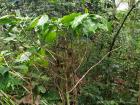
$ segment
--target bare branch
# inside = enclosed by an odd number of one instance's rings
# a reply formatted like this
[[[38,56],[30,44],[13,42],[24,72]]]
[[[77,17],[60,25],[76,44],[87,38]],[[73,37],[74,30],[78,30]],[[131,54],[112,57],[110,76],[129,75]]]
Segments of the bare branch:
[[[103,59],[100,60],[95,64],[88,69],[84,74],[78,81],[70,90],[69,92],[68,90],[68,93],[72,92],[78,85],[84,78],[91,70],[102,62],[110,53],[119,49],[120,48],[121,48],[121,46],[117,48],[116,48],[110,51],[101,58]]]

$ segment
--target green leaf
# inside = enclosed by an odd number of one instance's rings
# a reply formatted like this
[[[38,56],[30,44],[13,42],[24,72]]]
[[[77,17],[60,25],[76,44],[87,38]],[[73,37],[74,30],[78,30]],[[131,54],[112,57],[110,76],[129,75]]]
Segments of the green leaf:
[[[22,74],[27,74],[28,72],[28,66],[24,65],[20,65],[18,66],[14,66],[14,68],[20,70]]]
[[[41,17],[38,22],[37,24],[38,26],[42,26],[46,23],[47,23],[49,19],[48,15],[45,15],[41,16]]]
[[[87,20],[83,23],[84,28],[83,26],[83,30],[86,35],[87,34],[91,32],[95,33],[97,29],[97,25],[94,21],[93,23],[91,19],[89,19]]]
[[[21,19],[12,15],[7,15],[0,18],[0,25],[9,24],[15,25],[16,24],[20,22],[21,20]]]
[[[73,13],[69,15],[67,15],[61,18],[61,23],[65,25],[70,25],[70,24],[75,18],[76,17],[80,15],[80,13]]]
[[[7,56],[11,54],[11,52],[7,50],[3,50],[3,52],[2,50],[0,54],[3,56]]]
[[[42,93],[45,93],[46,91],[45,87],[41,85],[39,86],[38,87],[38,91]]]
[[[102,18],[101,21],[101,25],[99,22],[98,25],[99,28],[105,30],[106,31],[110,30],[108,28],[108,21],[106,19]]]
[[[107,23],[108,31],[111,32],[112,32],[112,23],[110,22]]]
[[[13,41],[17,41],[16,40],[15,38],[17,37],[12,36],[10,37],[8,37],[3,40],[7,42]]]
[[[81,24],[83,20],[89,16],[89,14],[87,13],[76,17],[72,23],[72,28],[74,29]]]
[[[20,62],[25,62],[29,60],[29,57],[33,54],[29,52],[25,52],[15,61]]]
[[[98,28],[103,30],[108,31],[108,26],[104,24],[99,23],[97,24]]]
[[[39,52],[38,51],[39,56],[34,56],[34,60],[33,63],[36,63],[45,67],[49,66],[48,65],[48,62],[46,58],[46,50],[41,48]]]
[[[2,66],[0,66],[0,74],[3,75],[10,70],[9,69],[9,68]]]
[[[48,43],[51,43],[55,41],[57,37],[56,30],[51,30],[51,32],[50,30],[46,36],[46,37],[45,41]]]
[[[40,17],[41,16],[37,17],[33,20],[31,22],[29,26],[28,25],[28,29],[32,29],[36,27],[38,23]]]

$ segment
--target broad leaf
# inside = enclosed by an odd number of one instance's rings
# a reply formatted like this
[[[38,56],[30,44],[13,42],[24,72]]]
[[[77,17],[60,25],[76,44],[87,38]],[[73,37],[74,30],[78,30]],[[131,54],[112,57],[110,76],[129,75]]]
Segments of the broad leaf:
[[[41,85],[39,86],[38,87],[38,91],[42,93],[45,93],[46,91],[45,87]]]
[[[28,25],[28,29],[32,29],[36,27],[38,23],[40,17],[35,18],[33,21],[32,20],[29,26]]]
[[[87,13],[76,17],[72,23],[72,28],[74,29],[81,24],[83,20],[89,16],[89,14]]]
[[[0,25],[9,24],[15,25],[16,24],[20,22],[21,20],[21,19],[12,15],[7,15],[0,18]]]
[[[29,52],[25,52],[19,57],[20,58],[15,61],[20,62],[24,62],[28,61],[30,56],[31,56],[31,53]]]
[[[20,70],[21,73],[23,74],[27,74],[28,72],[28,66],[24,65],[20,65],[18,66],[14,66],[14,68]]]
[[[9,69],[9,68],[2,66],[0,66],[0,74],[3,75],[10,70]]]
[[[94,21],[93,23],[91,19],[89,19],[87,20],[83,23],[84,28],[83,26],[83,30],[85,34],[91,33],[89,32],[95,33],[97,29],[97,25]]]
[[[50,31],[49,31],[47,35],[45,40],[46,40],[47,43],[51,43],[55,41],[57,36],[56,31],[57,30],[52,30]]]
[[[10,37],[8,37],[3,40],[7,42],[13,41],[17,41],[16,40],[15,38],[17,37],[12,36]]]
[[[47,23],[49,19],[48,15],[45,15],[41,16],[41,17],[38,22],[37,24],[38,26],[42,26],[46,23]]]
[[[75,18],[76,17],[80,15],[80,13],[73,13],[69,15],[67,15],[61,18],[61,23],[65,25],[70,25],[70,24]]]

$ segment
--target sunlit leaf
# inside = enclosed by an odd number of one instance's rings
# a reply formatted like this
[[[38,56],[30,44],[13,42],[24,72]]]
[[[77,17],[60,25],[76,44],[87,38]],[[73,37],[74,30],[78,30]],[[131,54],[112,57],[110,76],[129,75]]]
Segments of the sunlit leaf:
[[[75,18],[76,17],[80,15],[80,13],[73,13],[69,15],[67,15],[61,18],[61,23],[65,25],[70,25],[70,24]]]
[[[46,40],[45,38],[46,42],[51,43],[55,41],[57,36],[56,31],[57,30],[51,30],[51,32],[50,30],[46,36]]]
[[[28,66],[24,65],[20,65],[18,66],[14,66],[14,68],[20,70],[21,73],[23,74],[27,74],[28,70]]]
[[[41,17],[38,21],[37,25],[39,26],[43,26],[44,24],[48,22],[49,18],[48,15],[45,15],[41,16]]]
[[[31,53],[29,52],[24,52],[19,58],[18,60],[17,58],[17,62],[23,62],[28,61],[30,56],[31,56]]]
[[[83,23],[84,28],[83,26],[83,30],[86,35],[87,34],[91,32],[95,33],[95,32],[97,28],[97,25],[94,21],[93,23],[91,19],[89,19],[87,20]]]
[[[36,27],[38,23],[40,17],[39,17],[35,18],[35,19],[31,21],[30,25],[27,27],[30,29],[32,29]]]
[[[18,23],[22,20],[21,19],[12,15],[7,15],[0,18],[0,25],[8,24],[12,24],[13,25]]]
[[[12,41],[16,41],[15,38],[17,37],[12,36],[10,37],[8,37],[3,40],[7,42]]]
[[[81,24],[83,20],[89,16],[89,14],[87,13],[76,17],[72,23],[72,28],[74,29],[79,25]]]
[[[42,93],[45,93],[46,91],[45,87],[41,85],[39,86],[38,87],[38,91]]]

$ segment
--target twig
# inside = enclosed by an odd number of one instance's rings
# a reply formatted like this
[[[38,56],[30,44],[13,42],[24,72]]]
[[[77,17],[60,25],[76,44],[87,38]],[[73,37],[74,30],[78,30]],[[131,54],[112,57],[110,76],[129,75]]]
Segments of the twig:
[[[111,52],[115,51],[121,47],[122,46],[119,47],[114,49],[110,51],[102,57],[102,59],[88,69],[84,74],[78,81],[71,89],[72,90],[68,91],[68,93],[72,92],[78,85],[84,78],[91,70],[102,62]]]
[[[9,73],[17,77],[18,77],[24,81],[28,84],[30,83],[28,82],[27,82],[21,74],[13,70],[9,65],[4,56],[2,56],[6,66],[11,70],[13,71],[9,71]]]
[[[117,38],[125,22],[132,11],[140,1],[140,0],[135,4],[133,5],[126,15],[120,26],[118,30],[114,36],[111,44],[109,49],[110,54],[109,52],[108,57],[110,57],[112,53],[111,54],[110,50],[111,52],[115,44]]]
[[[87,52],[87,48],[86,50],[81,60],[80,59],[80,64],[78,66],[74,71],[76,73],[81,66],[84,60],[84,57],[85,59]]]
[[[54,71],[52,69],[51,72],[53,72],[54,76],[55,76],[64,80],[66,79],[64,78],[60,75]],[[39,64],[37,65],[46,69],[48,69],[48,68]]]

